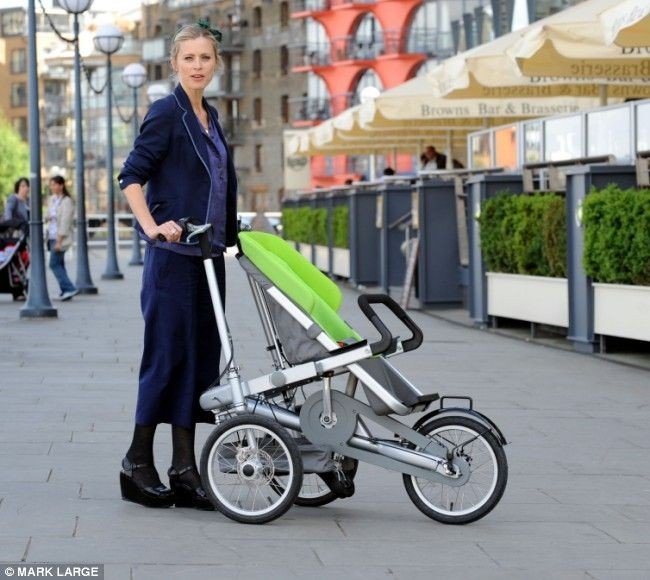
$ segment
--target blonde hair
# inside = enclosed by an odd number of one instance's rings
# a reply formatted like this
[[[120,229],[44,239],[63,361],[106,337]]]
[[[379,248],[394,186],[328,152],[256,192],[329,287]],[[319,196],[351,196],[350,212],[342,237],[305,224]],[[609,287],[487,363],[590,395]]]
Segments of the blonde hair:
[[[197,24],[189,24],[180,28],[176,33],[172,39],[170,50],[170,61],[174,61],[178,55],[180,44],[185,41],[200,38],[207,38],[212,43],[216,60],[217,68],[221,68],[222,62],[219,50],[219,43],[211,31]]]

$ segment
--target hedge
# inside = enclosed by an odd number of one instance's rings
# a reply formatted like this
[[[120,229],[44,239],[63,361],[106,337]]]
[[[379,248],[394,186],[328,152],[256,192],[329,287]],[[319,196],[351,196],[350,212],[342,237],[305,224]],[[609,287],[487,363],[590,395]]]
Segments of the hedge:
[[[489,271],[541,276],[566,277],[566,212],[564,198],[556,194],[514,195],[503,192],[495,197],[485,201],[482,205],[481,214],[478,220],[481,226],[481,245],[484,260]]]
[[[284,239],[302,243],[312,243],[313,227],[313,213],[312,208],[306,207],[299,207],[297,208],[283,208],[282,214],[283,234]]]
[[[349,226],[349,207],[346,205],[338,205],[333,208],[332,222],[333,236],[333,246],[339,248],[349,248],[349,234],[348,230]]]
[[[583,204],[584,249],[583,262],[586,273],[597,282],[641,285],[650,285],[650,190],[638,189],[621,190],[618,186],[611,185],[602,190],[590,192]]]
[[[283,208],[282,214],[283,234],[284,239],[302,243],[311,243],[319,245],[328,245],[328,235],[327,224],[328,210],[324,208],[300,207],[298,208]],[[335,247],[345,248],[349,247],[348,238],[348,227],[349,211],[347,206],[336,206],[333,210],[332,220],[333,238],[333,243]]]

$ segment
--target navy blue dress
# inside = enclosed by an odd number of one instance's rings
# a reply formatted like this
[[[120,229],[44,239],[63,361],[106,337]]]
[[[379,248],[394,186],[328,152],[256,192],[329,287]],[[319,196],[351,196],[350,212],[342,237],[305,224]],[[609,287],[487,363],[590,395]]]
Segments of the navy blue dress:
[[[153,241],[144,236],[148,243],[145,253],[141,297],[141,306],[145,324],[144,349],[141,363],[135,424],[148,425],[164,423],[191,428],[198,422],[214,422],[214,414],[201,410],[198,401],[201,393],[218,378],[221,347],[203,263],[198,246]],[[182,116],[195,152],[200,152],[201,169],[208,177],[209,191],[194,192],[193,204],[202,192],[204,201],[199,217],[213,224],[213,262],[222,299],[225,305],[225,273],[223,252],[231,237],[228,230],[232,216],[229,210],[229,196],[231,192],[231,162],[215,115],[209,114],[210,132],[201,131],[199,123],[191,109]],[[134,172],[128,170],[129,161],[138,162],[138,140],[136,145],[118,179],[124,188]],[[152,212],[158,224],[165,221]],[[143,123],[143,134],[148,127]],[[171,148],[177,144],[173,138]],[[170,219],[180,219],[181,214]]]

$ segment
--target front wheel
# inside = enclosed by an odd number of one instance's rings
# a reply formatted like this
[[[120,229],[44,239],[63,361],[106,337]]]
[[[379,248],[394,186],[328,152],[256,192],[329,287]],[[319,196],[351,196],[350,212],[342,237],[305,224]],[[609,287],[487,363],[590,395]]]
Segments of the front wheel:
[[[403,479],[407,493],[417,508],[430,518],[443,523],[452,524],[465,524],[478,520],[486,515],[497,505],[505,490],[508,472],[507,460],[502,446],[490,430],[477,421],[467,417],[442,417],[435,418],[421,426],[418,431],[446,447],[452,457],[459,457],[465,460],[469,466],[470,472],[469,479],[461,486],[451,486],[404,474]]]
[[[228,420],[215,428],[206,441],[201,458],[201,476],[204,489],[217,509],[230,518],[238,522],[260,524],[269,522],[283,515],[293,504],[300,490],[303,474],[302,462],[298,448],[294,440],[284,428],[277,423],[261,417],[252,415],[242,415]],[[281,475],[286,487],[279,489],[275,484],[275,479]]]

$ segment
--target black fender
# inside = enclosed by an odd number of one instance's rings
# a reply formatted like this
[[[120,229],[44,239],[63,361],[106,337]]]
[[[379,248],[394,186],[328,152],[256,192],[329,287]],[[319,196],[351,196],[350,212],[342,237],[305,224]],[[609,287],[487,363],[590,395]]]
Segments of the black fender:
[[[477,421],[482,424],[492,432],[502,446],[508,445],[504,435],[494,422],[487,416],[473,409],[461,407],[450,407],[448,408],[440,408],[424,415],[414,424],[413,429],[418,430],[423,424],[432,419],[444,416],[467,416]]]

